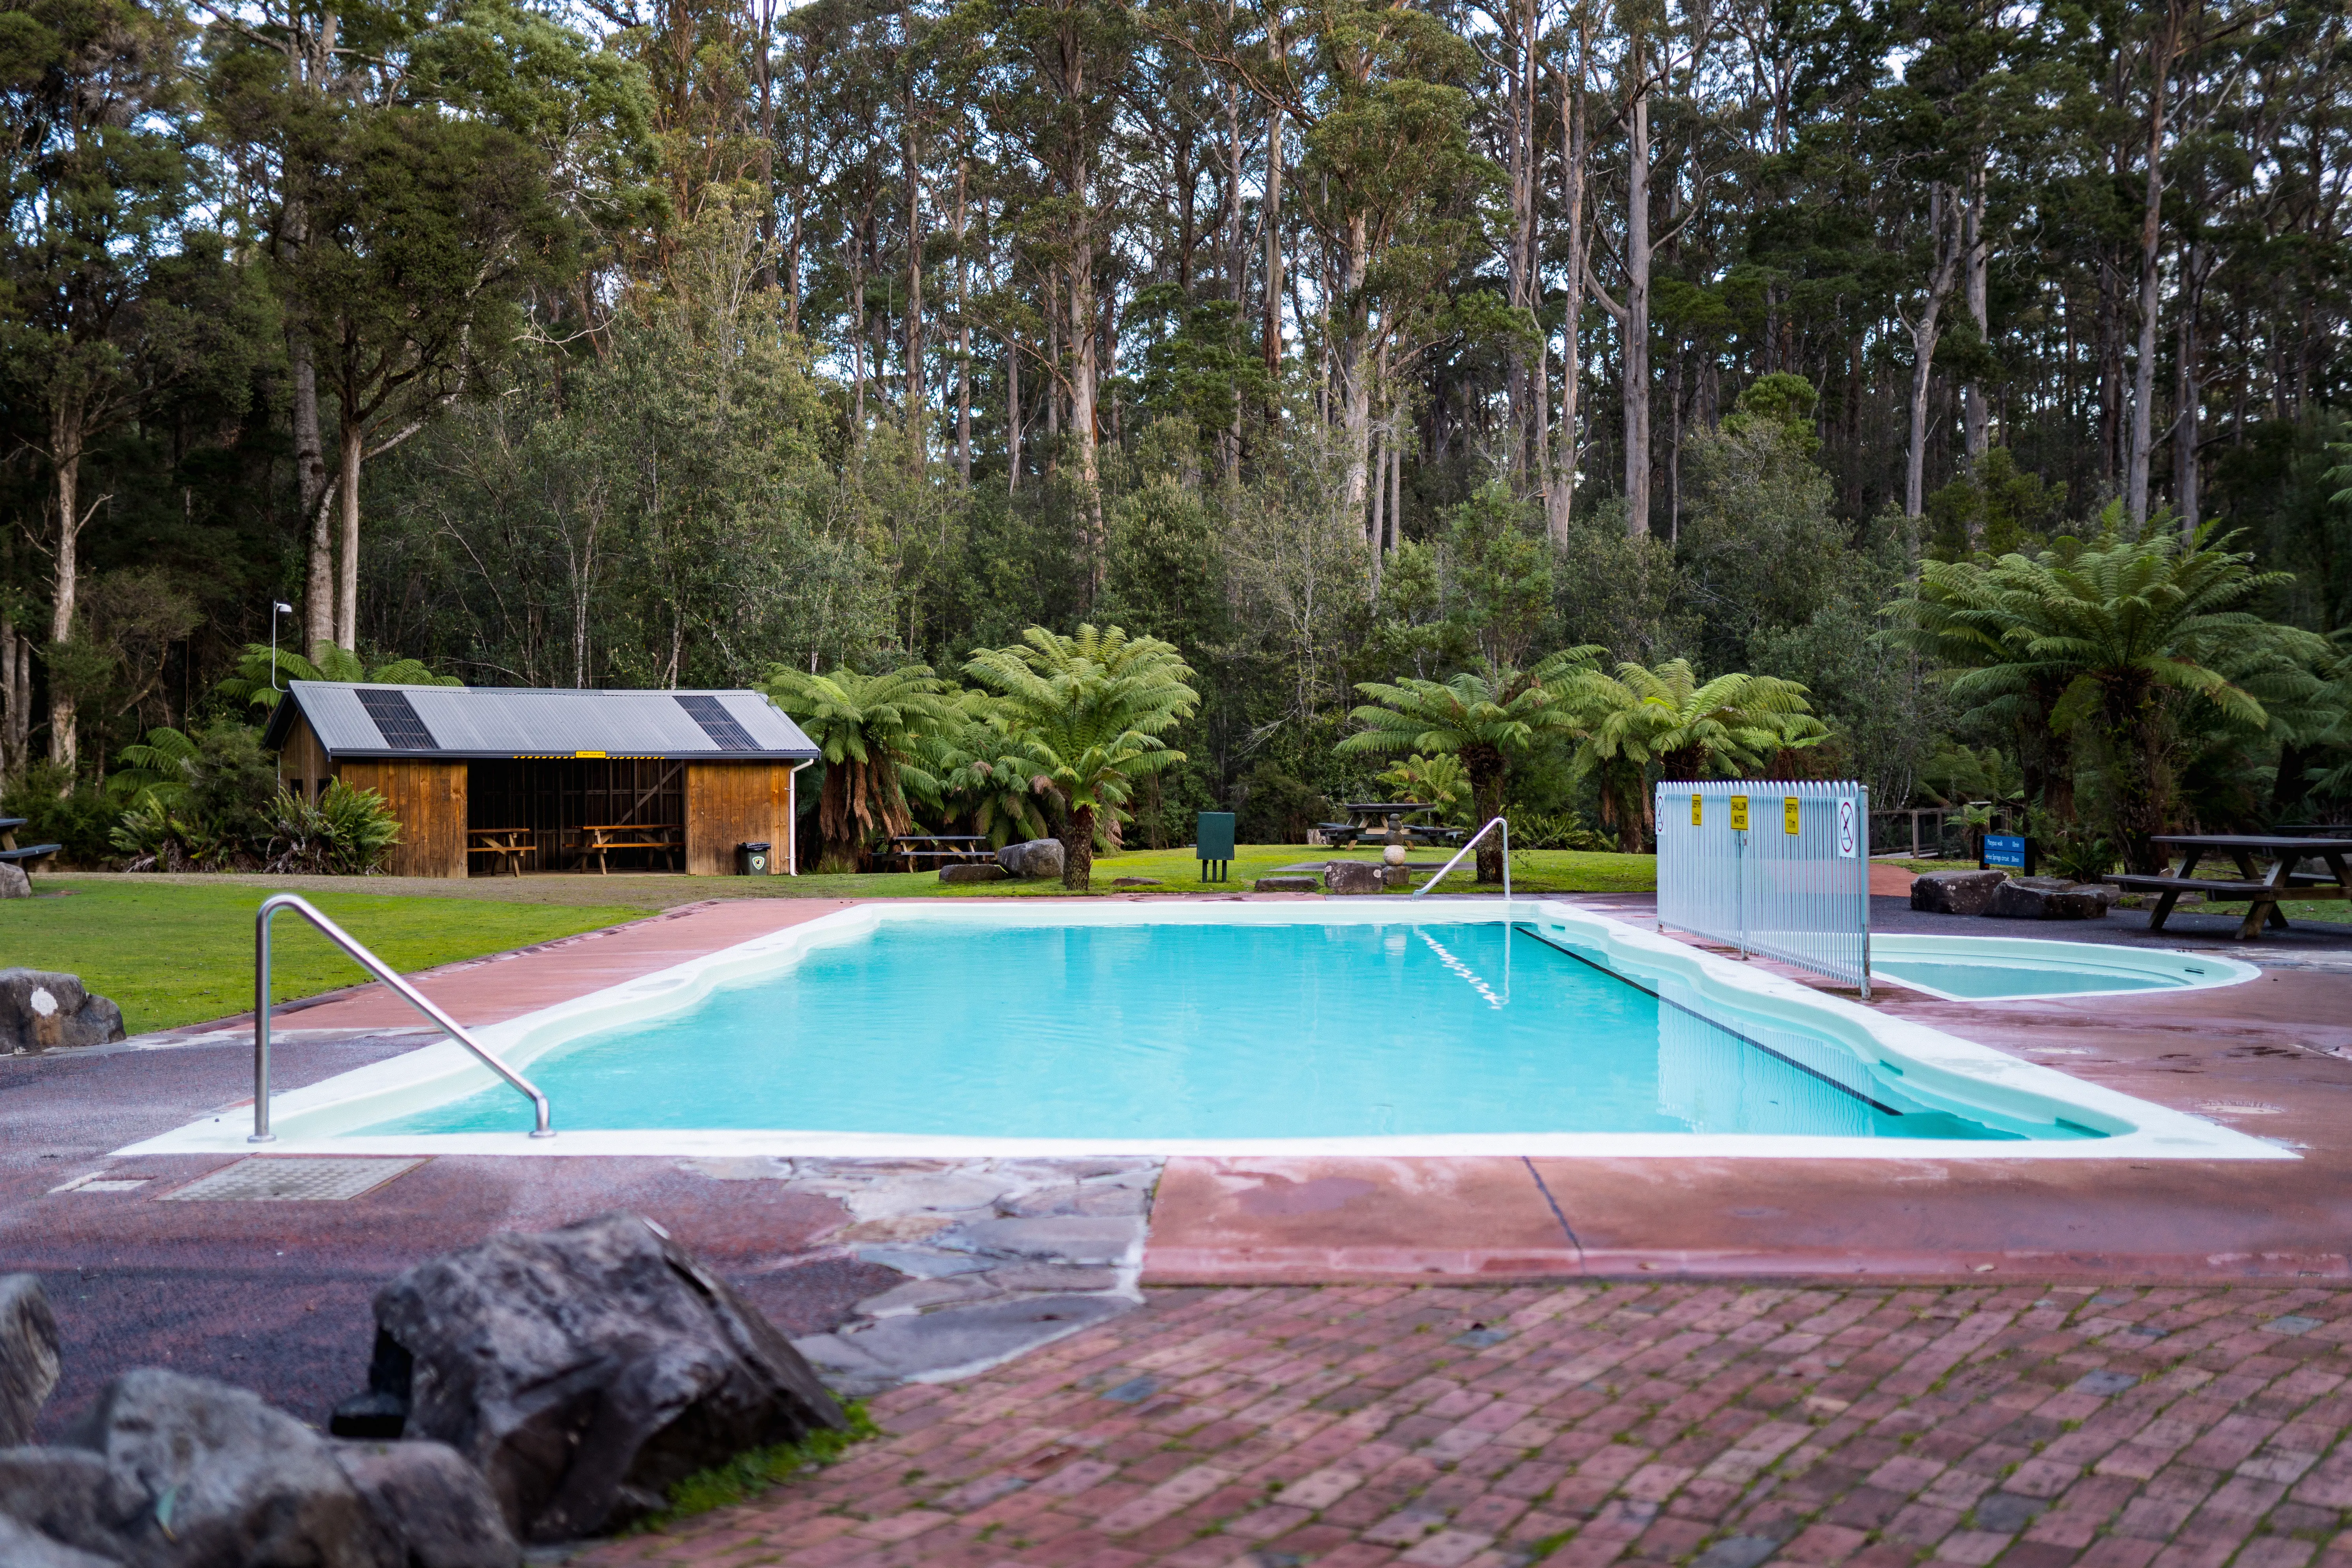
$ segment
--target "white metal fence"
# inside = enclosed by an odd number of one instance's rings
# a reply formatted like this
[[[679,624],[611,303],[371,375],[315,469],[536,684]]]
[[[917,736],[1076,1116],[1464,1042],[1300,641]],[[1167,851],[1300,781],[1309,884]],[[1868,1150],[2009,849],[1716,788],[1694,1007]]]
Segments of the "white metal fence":
[[[1655,796],[1659,925],[1712,938],[1858,985],[1868,997],[1868,790],[1859,784],[1748,781],[1660,782]]]

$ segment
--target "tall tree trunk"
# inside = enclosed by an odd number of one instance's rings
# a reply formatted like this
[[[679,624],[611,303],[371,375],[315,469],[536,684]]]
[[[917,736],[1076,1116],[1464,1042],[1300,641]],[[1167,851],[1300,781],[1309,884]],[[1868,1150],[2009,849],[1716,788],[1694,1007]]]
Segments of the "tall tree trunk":
[[[1562,63],[1562,203],[1568,255],[1562,343],[1563,370],[1558,436],[1549,460],[1551,468],[1546,496],[1547,530],[1555,543],[1566,543],[1570,534],[1577,456],[1581,369],[1580,320],[1584,299],[1586,159],[1585,103],[1581,56]]]
[[[960,161],[958,171],[956,218],[957,271],[957,312],[958,411],[956,433],[958,471],[962,484],[969,488],[971,472],[971,400],[972,370],[969,308],[969,259],[966,250],[967,229],[966,197],[968,164]]]
[[[365,433],[354,411],[345,410],[340,426],[340,474],[337,487],[341,521],[341,542],[336,602],[335,644],[348,651],[356,651],[356,619],[361,517],[359,489]]]
[[[1989,342],[1989,241],[1985,233],[1988,178],[1980,156],[1972,162],[1967,174],[1968,198],[1963,216],[1962,249],[1964,271],[1963,294],[1965,305],[1981,342]],[[1965,449],[1971,471],[1988,450],[1990,424],[1986,393],[1973,372],[1961,389]]]
[[[1069,189],[1078,206],[1069,265],[1069,327],[1073,357],[1071,382],[1073,435],[1076,441],[1083,508],[1086,522],[1089,606],[1100,595],[1106,582],[1108,551],[1101,494],[1097,410],[1098,351],[1097,309],[1093,274],[1093,230],[1090,219],[1090,172],[1083,160],[1075,165]]]
[[[1538,160],[1536,123],[1537,16],[1534,0],[1518,0],[1510,26],[1517,33],[1517,54],[1510,85],[1508,171],[1512,205],[1512,227],[1507,260],[1507,301],[1511,309],[1531,322],[1538,306],[1536,184]],[[1511,343],[1508,380],[1511,427],[1508,448],[1513,479],[1521,492],[1542,486],[1543,434],[1536,410],[1538,367],[1531,368],[1527,341],[1515,335]]]
[[[2200,521],[2200,461],[2201,397],[2199,328],[2207,247],[2193,241],[2183,249],[2176,320],[2174,417],[2170,433],[2174,450],[2174,500],[2183,540],[2192,540]]]
[[[1022,444],[1023,424],[1020,392],[1020,365],[1019,350],[1015,339],[1009,333],[1003,337],[1007,405],[1006,428],[1008,460],[1008,495],[1018,496],[1022,473]]]
[[[84,437],[83,405],[79,396],[61,396],[52,412],[50,439],[58,516],[58,535],[54,568],[50,642],[60,645],[72,640],[78,603],[79,570],[78,540],[88,515],[80,506],[79,483]],[[78,763],[77,696],[53,672],[49,695],[50,733],[48,750],[50,761],[68,771],[67,792],[71,788],[70,773]]]
[[[2169,72],[2179,32],[2180,0],[2167,0],[2165,16],[2149,43],[2149,103],[2145,150],[2145,178],[2139,247],[2138,316],[2125,488],[2126,513],[2135,525],[2144,522],[2148,513],[2153,429],[2153,403],[2159,316],[2161,205],[2164,185],[2162,158]]]
[[[1346,235],[1339,289],[1346,324],[1339,338],[1337,370],[1343,399],[1341,417],[1348,443],[1341,503],[1346,515],[1361,519],[1366,501],[1370,457],[1370,409],[1376,365],[1366,351],[1370,328],[1361,297],[1369,258],[1369,239],[1366,218],[1360,213],[1350,216]]]
[[[1650,302],[1653,249],[1649,227],[1650,173],[1649,91],[1638,37],[1630,41],[1627,70],[1635,86],[1628,109],[1627,199],[1624,300],[1622,305],[1594,292],[1620,325],[1622,342],[1620,372],[1624,452],[1624,489],[1627,504],[1626,528],[1630,536],[1645,537],[1650,530],[1651,426],[1650,374]]]
[[[908,293],[904,326],[905,414],[911,469],[919,474],[927,457],[926,416],[928,398],[922,325],[923,240],[920,206],[920,184],[914,129],[915,106],[910,97],[906,109],[906,130],[903,140],[905,177],[907,184],[907,231]]]
[[[319,416],[315,352],[309,332],[299,321],[290,317],[286,330],[298,504],[310,540],[304,595],[305,652],[334,640],[333,535],[326,503],[329,482]]]
[[[865,230],[862,219],[854,228],[850,259],[851,273],[850,342],[853,356],[853,417],[850,437],[853,447],[862,446],[865,426],[866,363],[865,353],[866,321],[864,251]]]
[[[18,657],[18,636],[13,621],[5,612],[0,612],[0,786],[11,781],[25,763],[17,742],[16,668]]]
[[[758,29],[755,46],[754,70],[761,147],[759,166],[761,200],[759,225],[761,242],[759,279],[761,289],[777,288],[776,248],[776,191],[774,174],[774,121],[772,49],[776,0],[756,0],[751,10]]]
[[[1917,517],[1923,514],[1928,390],[1934,354],[1940,331],[1940,313],[1957,281],[1959,247],[1948,238],[1946,207],[1957,205],[1948,201],[1946,187],[1939,183],[1930,185],[1929,223],[1935,261],[1917,318],[1903,318],[1913,342],[1915,359],[1911,387],[1905,507],[1906,516]]]
[[[1281,305],[1284,285],[1280,225],[1284,115],[1280,105],[1269,105],[1264,222],[1265,242],[1262,357],[1271,393],[1278,405],[1282,354]]]

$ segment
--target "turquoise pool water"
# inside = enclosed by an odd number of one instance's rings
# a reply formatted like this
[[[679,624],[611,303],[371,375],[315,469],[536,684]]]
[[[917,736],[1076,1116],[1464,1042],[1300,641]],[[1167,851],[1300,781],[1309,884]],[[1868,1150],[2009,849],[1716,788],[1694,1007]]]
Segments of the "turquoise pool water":
[[[1871,973],[1898,982],[1912,981],[1960,998],[1985,999],[2184,988],[2183,981],[2164,975],[2008,961],[1979,963],[1939,962],[1924,959],[1881,960],[1874,956]]]
[[[1836,1041],[1779,1026],[1728,1026],[1521,928],[1474,923],[1022,925],[908,921],[825,939],[768,975],[716,991],[675,1013],[568,1043],[528,1064],[564,1129],[766,1129],[1018,1138],[1275,1139],[1470,1133],[1681,1131],[1992,1139],[2091,1136],[2085,1128],[1989,1125],[1916,1100]],[[371,1132],[506,1131],[528,1125],[528,1108],[503,1084],[364,1130]]]

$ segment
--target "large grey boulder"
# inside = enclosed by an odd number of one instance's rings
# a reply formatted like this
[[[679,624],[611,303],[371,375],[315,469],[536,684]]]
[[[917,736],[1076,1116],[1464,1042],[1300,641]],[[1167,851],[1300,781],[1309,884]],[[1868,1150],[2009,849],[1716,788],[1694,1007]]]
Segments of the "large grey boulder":
[[[77,976],[66,973],[14,968],[0,970],[0,1053],[17,1054],[112,1043],[127,1037],[121,1010],[112,1001],[87,993]]]
[[[660,1506],[675,1482],[751,1447],[798,1439],[818,1427],[846,1429],[846,1417],[804,1360],[765,1318],[641,1216],[616,1213],[540,1235],[502,1235],[411,1268],[380,1290],[373,1304],[381,1334],[412,1357],[406,1434],[447,1443],[482,1472],[508,1522],[524,1540],[562,1541],[617,1528]]]
[[[1910,889],[1910,907],[1915,910],[1968,916],[1983,915],[2008,875],[1997,869],[1962,869],[1928,872],[1916,877]]]
[[[448,1446],[430,1441],[346,1442],[330,1444],[331,1455],[357,1490],[382,1531],[405,1547],[407,1568],[515,1568],[522,1554],[483,1476]]]
[[[239,1388],[146,1367],[126,1373],[108,1385],[61,1448],[0,1451],[0,1510],[68,1545],[139,1568],[409,1568],[400,1540],[379,1522],[320,1436],[300,1422]]]
[[[1379,865],[1359,862],[1334,860],[1326,864],[1323,873],[1324,890],[1334,895],[1378,894],[1385,888],[1384,868]]]
[[[2028,920],[2081,920],[2104,918],[2115,891],[2102,884],[2079,884],[2057,877],[2010,878],[2000,885],[1984,913],[1993,918]]]
[[[1066,862],[1064,847],[1059,839],[1047,837],[1006,845],[996,851],[997,862],[1010,877],[1028,879],[1058,879],[1064,876]]]
[[[0,900],[29,898],[32,892],[29,878],[20,866],[13,862],[0,862]]]
[[[0,1275],[0,1448],[29,1443],[39,1410],[58,1383],[60,1370],[58,1327],[37,1276],[27,1273]]]

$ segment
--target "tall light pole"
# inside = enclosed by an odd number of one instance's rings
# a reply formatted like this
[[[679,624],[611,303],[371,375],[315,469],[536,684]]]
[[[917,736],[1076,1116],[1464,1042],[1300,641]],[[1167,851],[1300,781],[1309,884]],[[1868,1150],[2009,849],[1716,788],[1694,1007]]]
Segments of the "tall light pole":
[[[278,621],[280,615],[292,613],[292,606],[287,603],[272,601],[271,638],[271,687],[274,692],[282,689],[278,683]]]

